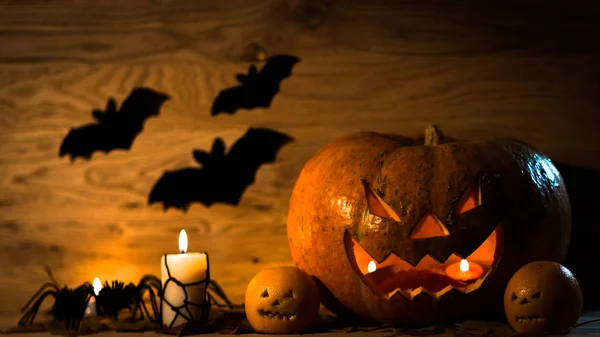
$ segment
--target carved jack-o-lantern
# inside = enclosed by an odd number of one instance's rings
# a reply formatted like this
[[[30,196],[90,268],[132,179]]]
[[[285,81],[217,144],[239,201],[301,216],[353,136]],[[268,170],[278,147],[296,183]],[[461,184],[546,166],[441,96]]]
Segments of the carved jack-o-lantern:
[[[245,309],[247,318],[252,327],[258,332],[265,333],[278,333],[283,334],[300,332],[308,328],[318,315],[320,303],[317,287],[309,275],[296,267],[276,267],[261,271],[249,282],[245,296]]]
[[[289,243],[294,261],[301,269],[317,277],[324,304],[337,313],[353,313],[372,321],[384,323],[425,324],[463,318],[475,318],[479,314],[503,314],[502,298],[507,281],[519,267],[531,261],[564,259],[570,238],[570,207],[562,178],[548,158],[528,145],[514,140],[475,142],[444,139],[437,126],[427,128],[425,137],[413,138],[373,133],[358,133],[331,143],[316,153],[305,165],[298,178],[292,194],[287,220]]]
[[[538,261],[527,264],[517,271],[510,280],[507,286],[504,297],[504,303],[507,320],[516,331],[521,333],[544,334],[560,333],[573,327],[579,319],[582,309],[582,294],[578,282],[572,273],[565,267],[557,263],[549,261]]]

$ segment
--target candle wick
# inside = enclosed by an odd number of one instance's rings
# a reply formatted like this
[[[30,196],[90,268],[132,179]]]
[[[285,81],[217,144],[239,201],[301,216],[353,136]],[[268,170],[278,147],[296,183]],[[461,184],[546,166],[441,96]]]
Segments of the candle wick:
[[[187,251],[181,250],[180,249],[180,254],[185,254],[186,252]]]

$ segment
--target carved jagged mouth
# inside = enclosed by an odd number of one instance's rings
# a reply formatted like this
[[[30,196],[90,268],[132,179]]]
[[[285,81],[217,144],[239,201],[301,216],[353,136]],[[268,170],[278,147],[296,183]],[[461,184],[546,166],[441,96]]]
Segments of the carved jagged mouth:
[[[535,323],[541,323],[545,321],[545,319],[541,317],[537,316],[517,316],[516,318],[517,322],[522,324]]]
[[[258,310],[259,315],[266,318],[284,320],[282,321],[294,320],[296,316],[296,314],[287,314],[277,311],[273,311],[261,309]]]
[[[438,298],[454,288],[465,293],[472,292],[480,287],[496,266],[501,254],[502,240],[502,227],[500,223],[496,228],[472,254],[465,258],[473,267],[475,263],[481,267],[482,271],[480,277],[464,280],[450,276],[448,267],[452,265],[457,266],[464,258],[454,253],[445,261],[439,261],[429,255],[425,256],[415,267],[393,253],[379,264],[371,257],[349,233],[345,238],[347,252],[355,268],[365,284],[372,290],[380,296],[390,298],[398,292],[408,299],[412,299],[421,293],[425,293],[433,297]],[[369,263],[375,265],[375,271],[369,270]]]

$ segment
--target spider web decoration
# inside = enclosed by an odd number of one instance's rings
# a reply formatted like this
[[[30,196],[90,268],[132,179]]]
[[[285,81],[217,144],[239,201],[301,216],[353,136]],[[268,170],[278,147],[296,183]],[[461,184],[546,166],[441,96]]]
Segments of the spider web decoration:
[[[205,278],[201,281],[189,283],[184,283],[172,276],[168,263],[167,254],[163,255],[164,264],[167,272],[168,278],[163,284],[160,311],[160,317],[164,320],[163,312],[165,303],[175,314],[170,323],[163,321],[163,325],[172,329],[179,317],[183,317],[187,322],[196,322],[203,325],[207,322],[211,307],[211,303],[207,294],[208,286],[210,283],[210,267],[208,254],[204,252],[206,259],[206,265]],[[171,283],[180,288],[183,294],[183,299],[181,304],[177,305],[165,299],[166,289]],[[188,289],[190,287],[202,287],[201,293],[202,303],[196,303],[190,300]]]

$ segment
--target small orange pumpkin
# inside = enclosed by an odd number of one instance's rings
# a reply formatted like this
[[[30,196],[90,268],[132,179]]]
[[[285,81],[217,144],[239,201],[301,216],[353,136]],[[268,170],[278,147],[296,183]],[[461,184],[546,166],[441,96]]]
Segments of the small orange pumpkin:
[[[297,268],[285,266],[266,269],[258,273],[249,283],[245,296],[245,308],[247,319],[256,332],[284,334],[301,332],[309,327],[317,317],[320,304],[319,296],[317,287],[309,275]]]
[[[518,333],[551,334],[563,332],[573,327],[581,315],[582,307],[582,294],[578,282],[572,273],[559,263],[548,261],[536,261],[528,264],[519,269],[510,280],[505,291],[504,298],[505,311],[508,322]]]

